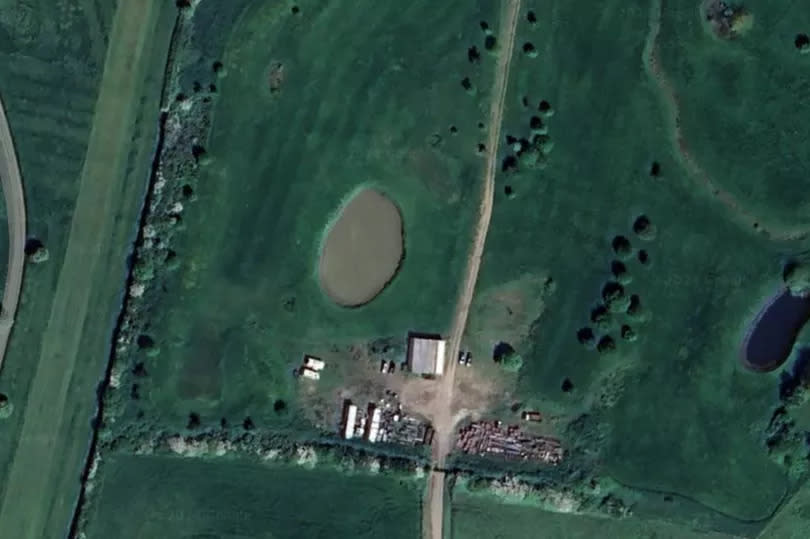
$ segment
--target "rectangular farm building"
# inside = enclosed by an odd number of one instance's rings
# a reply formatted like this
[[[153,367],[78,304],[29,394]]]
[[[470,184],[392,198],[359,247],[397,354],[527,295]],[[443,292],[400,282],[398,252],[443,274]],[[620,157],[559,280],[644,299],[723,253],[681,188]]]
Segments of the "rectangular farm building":
[[[416,336],[410,336],[408,350],[408,366],[412,372],[418,374],[439,375],[443,374],[445,359],[445,355],[446,341],[440,338]]]
[[[358,409],[356,405],[349,403],[346,404],[344,415],[343,437],[346,439],[350,439],[354,437],[355,426],[356,422]]]

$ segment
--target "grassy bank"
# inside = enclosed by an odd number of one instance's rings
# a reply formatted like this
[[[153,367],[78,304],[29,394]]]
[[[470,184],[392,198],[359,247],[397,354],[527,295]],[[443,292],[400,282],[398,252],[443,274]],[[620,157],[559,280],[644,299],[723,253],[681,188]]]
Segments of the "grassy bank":
[[[309,469],[291,465],[241,463],[237,461],[147,457],[115,455],[108,458],[98,488],[98,501],[91,508],[87,533],[89,537],[117,536],[123,539],[140,537],[209,536],[257,537],[278,539],[304,537],[385,537],[411,539],[419,535],[420,498],[424,483],[411,477],[363,472],[347,475],[333,470]],[[133,520],[132,515],[144,515]]]
[[[631,518],[618,520],[544,511],[534,506],[499,502],[492,497],[477,495],[454,496],[452,539],[471,539],[525,537],[528,531],[546,539],[586,539],[594,537],[620,537],[624,539],[729,539],[734,536],[724,534],[692,530],[688,527],[675,525],[661,520],[646,520]]]

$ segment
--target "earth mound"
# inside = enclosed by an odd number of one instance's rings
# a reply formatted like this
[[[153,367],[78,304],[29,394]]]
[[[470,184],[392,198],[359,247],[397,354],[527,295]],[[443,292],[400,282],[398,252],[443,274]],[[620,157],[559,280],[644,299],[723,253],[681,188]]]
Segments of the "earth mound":
[[[328,296],[340,306],[355,307],[367,303],[377,296],[396,275],[403,257],[403,226],[400,211],[392,201],[380,192],[372,189],[364,189],[352,197],[338,213],[337,217],[329,227],[322,245],[318,270],[321,287]]]

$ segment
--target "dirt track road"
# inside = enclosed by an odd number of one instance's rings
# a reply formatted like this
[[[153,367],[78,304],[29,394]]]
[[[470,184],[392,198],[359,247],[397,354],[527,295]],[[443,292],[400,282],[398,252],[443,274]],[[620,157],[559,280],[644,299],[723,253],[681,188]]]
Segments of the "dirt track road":
[[[504,36],[496,67],[489,118],[490,131],[487,141],[486,166],[479,211],[473,246],[468,259],[465,279],[456,306],[451,333],[448,338],[446,370],[441,379],[438,393],[433,405],[433,425],[435,432],[432,451],[433,469],[428,479],[428,489],[424,507],[423,534],[426,539],[442,539],[443,531],[445,474],[443,470],[447,456],[452,448],[454,426],[459,417],[454,417],[451,407],[453,397],[454,377],[460,343],[466,327],[468,315],[476,284],[491,216],[494,193],[494,180],[497,168],[497,155],[500,139],[500,133],[520,4],[520,0],[506,0],[503,7],[498,34]]]
[[[8,265],[0,315],[0,371],[2,367],[8,342],[13,325],[21,289],[25,262],[26,218],[25,204],[20,172],[2,99],[0,97],[0,179],[6,204],[9,239],[8,248]]]

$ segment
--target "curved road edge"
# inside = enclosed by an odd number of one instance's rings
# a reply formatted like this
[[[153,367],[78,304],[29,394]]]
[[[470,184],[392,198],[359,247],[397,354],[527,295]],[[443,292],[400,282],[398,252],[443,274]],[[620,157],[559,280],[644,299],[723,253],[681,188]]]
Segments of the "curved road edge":
[[[25,260],[26,222],[26,214],[24,196],[19,166],[2,98],[0,96],[0,180],[6,204],[9,240],[8,249],[8,265],[0,315],[0,371],[1,373],[8,342],[12,329],[21,291]]]

